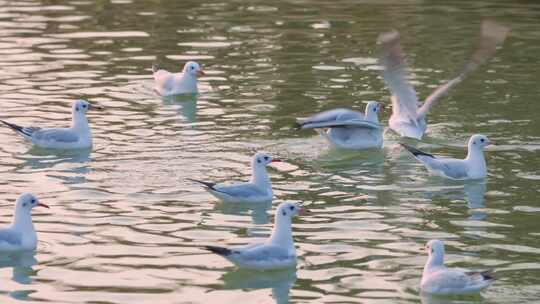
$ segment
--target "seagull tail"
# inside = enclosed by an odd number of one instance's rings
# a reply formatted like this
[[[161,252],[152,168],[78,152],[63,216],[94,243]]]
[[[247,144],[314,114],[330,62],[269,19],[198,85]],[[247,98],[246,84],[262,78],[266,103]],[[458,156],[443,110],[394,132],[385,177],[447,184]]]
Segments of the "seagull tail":
[[[188,180],[201,184],[207,188],[212,190],[217,191],[214,187],[215,187],[216,183],[207,182],[195,179],[188,178]]]
[[[493,271],[489,270],[487,271],[483,271],[479,273],[482,277],[484,280],[488,281],[492,281],[497,280],[497,278]]]
[[[223,256],[227,256],[232,254],[234,252],[231,250],[223,247],[213,246],[204,246],[204,250],[205,249],[213,253]]]
[[[152,68],[153,73],[155,73],[160,70],[162,69],[158,64],[154,64],[153,63]]]
[[[22,127],[18,125],[4,121],[5,120],[0,120],[0,122],[1,122],[16,132],[21,134],[22,135],[27,137],[31,137],[31,133],[30,133]]]
[[[416,148],[406,144],[402,143],[399,144],[403,147],[415,156],[415,157],[420,156],[427,156],[432,158],[436,158],[433,155],[422,151]]]

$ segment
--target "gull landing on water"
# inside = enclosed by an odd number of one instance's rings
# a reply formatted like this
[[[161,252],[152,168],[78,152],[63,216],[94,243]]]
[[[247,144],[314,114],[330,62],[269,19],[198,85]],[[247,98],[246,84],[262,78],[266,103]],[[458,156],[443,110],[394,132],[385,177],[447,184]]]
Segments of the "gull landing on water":
[[[427,248],[429,256],[424,268],[421,281],[421,290],[426,293],[439,295],[460,294],[473,293],[478,292],[491,284],[495,279],[494,275],[490,272],[467,272],[461,269],[453,268],[447,268],[444,264],[444,245],[442,241],[438,240],[432,240],[427,243]]]
[[[297,261],[296,252],[292,235],[292,218],[297,215],[307,212],[296,203],[284,202],[277,207],[274,226],[270,236],[264,243],[257,243],[241,247],[228,248],[213,246],[207,246],[204,248],[223,257],[240,268],[259,270],[282,269],[296,266]]]
[[[22,127],[18,125],[1,120],[0,121],[31,142],[35,145],[43,148],[56,149],[87,149],[92,147],[92,136],[90,126],[86,114],[89,109],[101,109],[100,107],[92,106],[88,101],[82,100],[76,100],[72,106],[72,123],[70,128],[50,128],[28,127]]]
[[[403,147],[413,154],[415,158],[421,162],[428,170],[440,176],[447,178],[456,180],[475,179],[481,179],[486,177],[487,173],[487,167],[484,155],[484,148],[489,145],[495,143],[491,141],[484,135],[477,134],[470,137],[468,144],[468,153],[466,159],[445,158],[441,158],[417,149],[411,146],[401,143]]]
[[[464,80],[467,76],[495,54],[498,45],[503,43],[509,31],[507,27],[498,24],[490,21],[484,21],[481,26],[481,34],[477,48],[459,75],[439,87],[428,96],[423,104],[419,106],[415,89],[408,80],[408,71],[405,60],[405,55],[400,44],[400,37],[398,31],[384,33],[379,36],[378,42],[381,46],[381,63],[384,68],[382,76],[391,93],[392,108],[393,112],[389,120],[389,127],[403,137],[408,137],[420,140],[423,136],[427,127],[426,117],[432,106],[458,84]]]
[[[206,75],[198,63],[193,61],[190,61],[185,64],[182,73],[172,73],[165,70],[156,65],[152,65],[153,76],[155,84],[155,90],[162,96],[168,96],[180,94],[193,94],[198,93],[198,77]]]
[[[25,193],[18,198],[16,202],[14,216],[11,225],[6,228],[0,230],[0,252],[9,252],[27,250],[34,250],[37,245],[37,235],[32,222],[31,212],[34,207],[39,206],[49,208],[49,206],[39,202],[39,200],[33,195],[29,193]]]
[[[358,149],[381,148],[383,144],[383,140],[382,127],[379,123],[378,115],[384,108],[383,104],[371,100],[367,105],[365,110],[365,114],[355,111],[341,108],[325,111],[314,115],[305,119],[297,119],[297,127],[300,129],[315,129],[332,145],[338,148],[347,149]]]
[[[252,174],[250,182],[230,185],[224,185],[193,179],[189,179],[189,180],[202,184],[208,192],[220,200],[227,203],[267,203],[272,201],[273,197],[272,185],[268,175],[266,167],[273,162],[280,162],[280,160],[273,159],[270,155],[262,153],[257,153],[253,156],[251,165],[252,169]]]

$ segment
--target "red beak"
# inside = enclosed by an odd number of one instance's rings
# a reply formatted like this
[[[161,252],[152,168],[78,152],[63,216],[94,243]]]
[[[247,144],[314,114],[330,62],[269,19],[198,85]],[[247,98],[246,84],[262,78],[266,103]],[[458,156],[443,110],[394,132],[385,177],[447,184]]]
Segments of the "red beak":
[[[379,105],[380,111],[384,111],[385,109],[385,105],[381,103]]]
[[[277,159],[272,159],[271,163],[272,162],[283,162],[281,160]]]
[[[298,213],[300,215],[305,215],[310,213],[311,212],[307,209],[302,207],[300,207]]]
[[[51,208],[47,205],[42,203],[38,203],[37,206],[45,207],[45,208],[49,209]]]
[[[200,76],[205,76],[206,74],[203,70],[199,70],[197,73],[197,76],[202,77]]]

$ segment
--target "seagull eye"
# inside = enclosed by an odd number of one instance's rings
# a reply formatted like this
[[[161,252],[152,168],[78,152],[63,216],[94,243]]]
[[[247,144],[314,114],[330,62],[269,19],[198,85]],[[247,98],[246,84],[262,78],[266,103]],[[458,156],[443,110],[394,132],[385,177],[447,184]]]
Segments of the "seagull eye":
[[[83,108],[86,108],[87,106],[88,105],[83,105]]]
[[[35,198],[34,200],[33,198],[31,201],[32,204],[35,204],[36,202]]]
[[[481,141],[482,143],[486,141],[482,138],[480,141]]]
[[[296,208],[294,206],[290,206],[290,210],[292,211]]]
[[[373,112],[376,112],[377,110],[377,108],[375,108],[374,107]]]
[[[264,159],[267,160],[270,158],[267,156],[265,156]]]

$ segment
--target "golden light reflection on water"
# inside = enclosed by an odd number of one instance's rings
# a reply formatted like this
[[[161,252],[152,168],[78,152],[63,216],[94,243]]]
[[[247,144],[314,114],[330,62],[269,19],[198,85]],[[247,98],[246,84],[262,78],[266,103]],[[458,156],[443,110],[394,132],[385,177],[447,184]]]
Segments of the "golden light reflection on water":
[[[74,99],[85,98],[104,106],[104,111],[89,114],[95,139],[93,151],[78,153],[53,152],[32,148],[7,128],[0,128],[1,224],[10,223],[14,201],[21,192],[32,191],[53,208],[34,212],[34,220],[41,239],[36,254],[0,256],[0,302],[99,303],[288,303],[358,302],[367,303],[477,303],[521,303],[536,300],[539,289],[536,184],[536,153],[540,145],[534,113],[538,113],[535,63],[538,59],[537,4],[482,2],[452,4],[391,1],[339,2],[334,1],[266,3],[175,1],[122,1],[104,2],[78,1],[0,2],[0,118],[24,125],[69,126],[69,106]],[[430,118],[430,132],[423,146],[438,154],[463,156],[463,142],[473,131],[495,136],[502,145],[486,153],[491,173],[486,183],[454,183],[430,177],[395,146],[399,139],[387,135],[383,152],[349,153],[328,150],[324,141],[313,133],[291,129],[295,118],[334,107],[363,108],[365,100],[389,100],[379,75],[374,42],[379,32],[400,28],[404,46],[410,55],[419,96],[426,96],[439,82],[452,76],[470,50],[480,22],[486,16],[512,26],[513,34],[494,60],[471,77],[435,108]],[[286,162],[269,169],[278,199],[302,201],[313,213],[294,221],[294,233],[299,256],[298,271],[254,273],[237,270],[220,257],[205,252],[200,246],[211,244],[240,245],[269,236],[274,206],[223,206],[186,178],[199,178],[217,181],[247,180],[250,155],[263,149]],[[430,238],[440,238],[447,242],[450,266],[499,269],[500,280],[480,296],[457,298],[428,298],[418,294],[418,285],[425,257],[421,247]],[[201,79],[201,95],[162,99],[152,93],[151,65],[156,62],[171,70],[179,70],[185,60],[199,60],[208,75]]]

